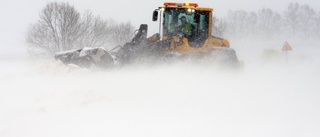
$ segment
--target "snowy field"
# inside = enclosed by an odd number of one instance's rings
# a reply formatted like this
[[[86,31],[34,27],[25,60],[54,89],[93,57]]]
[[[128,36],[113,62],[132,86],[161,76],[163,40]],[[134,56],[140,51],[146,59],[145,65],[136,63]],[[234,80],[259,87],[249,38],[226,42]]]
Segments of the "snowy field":
[[[235,44],[238,56],[245,64],[242,70],[223,70],[210,66],[197,66],[186,63],[148,67],[132,67],[102,71],[68,68],[53,59],[44,60],[27,58],[23,55],[0,55],[0,137],[6,137],[320,137],[320,64],[319,45],[308,47],[299,43],[291,44],[294,50],[288,54],[288,63],[285,59],[285,54],[281,52],[282,43],[276,47],[265,48],[265,46],[249,45],[240,42]]]

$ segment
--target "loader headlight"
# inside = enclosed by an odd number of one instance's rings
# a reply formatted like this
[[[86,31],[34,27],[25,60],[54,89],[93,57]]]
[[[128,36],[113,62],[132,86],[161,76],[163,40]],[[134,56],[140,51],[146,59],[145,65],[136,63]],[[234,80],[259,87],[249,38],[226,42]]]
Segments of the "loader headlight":
[[[195,10],[190,8],[186,10],[188,11],[186,12],[190,13],[194,13],[195,11]]]

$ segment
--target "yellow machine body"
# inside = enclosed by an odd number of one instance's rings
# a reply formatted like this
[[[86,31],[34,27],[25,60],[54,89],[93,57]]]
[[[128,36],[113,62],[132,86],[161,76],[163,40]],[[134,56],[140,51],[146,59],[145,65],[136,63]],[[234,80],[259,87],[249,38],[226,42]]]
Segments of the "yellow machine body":
[[[215,47],[222,47],[229,48],[230,44],[227,39],[215,37],[211,35],[213,27],[212,24],[212,15],[213,9],[211,8],[198,7],[198,3],[185,3],[165,2],[164,5],[159,7],[160,15],[160,29],[162,36],[162,40],[167,40],[165,39],[171,38],[172,40],[171,44],[162,51],[165,52],[174,52],[184,54],[192,54],[209,52],[213,51]],[[169,26],[168,23],[172,23],[176,22],[176,24],[182,23],[177,19],[171,19],[174,18],[179,18],[182,16],[186,16],[190,19],[188,23],[190,23],[199,28],[197,33],[202,33],[199,31],[201,26],[198,24],[201,23],[202,27],[204,26],[205,30],[203,33],[207,33],[206,35],[198,34],[203,36],[200,41],[196,42],[197,46],[192,46],[191,41],[188,37],[176,36],[169,37],[173,34],[166,33],[167,26]],[[205,22],[194,21],[196,20],[200,20],[198,14],[203,14],[202,19]],[[171,13],[175,11],[177,13]],[[197,17],[198,15],[198,19],[196,19]],[[172,20],[171,21],[166,20]]]

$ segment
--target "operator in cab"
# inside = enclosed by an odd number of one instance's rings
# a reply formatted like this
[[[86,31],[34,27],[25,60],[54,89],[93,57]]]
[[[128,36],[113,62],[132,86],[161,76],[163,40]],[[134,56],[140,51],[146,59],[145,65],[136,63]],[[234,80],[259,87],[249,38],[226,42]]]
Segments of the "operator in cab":
[[[179,31],[183,33],[185,36],[190,37],[192,34],[192,25],[189,23],[187,21],[185,16],[183,16],[181,17],[180,18],[181,23],[178,27]]]

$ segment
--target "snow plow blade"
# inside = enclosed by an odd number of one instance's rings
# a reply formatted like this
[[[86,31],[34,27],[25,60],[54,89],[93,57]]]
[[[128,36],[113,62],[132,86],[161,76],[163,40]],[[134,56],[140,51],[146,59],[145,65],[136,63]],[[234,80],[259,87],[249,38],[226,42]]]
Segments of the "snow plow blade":
[[[80,66],[80,67],[89,68],[93,66],[95,66],[101,68],[106,68],[113,67],[115,64],[114,57],[113,59],[112,55],[103,48],[99,47],[91,48],[87,48],[86,46],[86,48],[75,50],[71,50],[67,51],[59,52],[55,54],[55,59],[58,60],[67,65],[70,64],[74,64]]]

